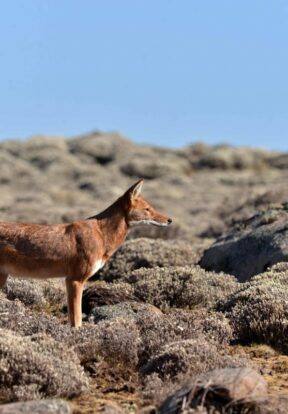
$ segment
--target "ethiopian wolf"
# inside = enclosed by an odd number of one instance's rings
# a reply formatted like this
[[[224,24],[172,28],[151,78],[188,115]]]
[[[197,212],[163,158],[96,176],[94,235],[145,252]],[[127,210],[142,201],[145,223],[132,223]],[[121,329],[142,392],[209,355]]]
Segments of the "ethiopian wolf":
[[[159,226],[166,226],[172,223],[171,219],[155,210],[140,194],[143,180],[139,180],[108,208],[99,214],[84,220],[80,220],[65,224],[47,225],[0,222],[0,288],[4,286],[8,276],[31,278],[40,278],[62,277],[66,279],[69,319],[72,326],[80,328],[82,321],[82,312],[81,308],[83,288],[86,281],[99,270],[120,246],[124,241],[131,225],[139,223],[153,224]]]

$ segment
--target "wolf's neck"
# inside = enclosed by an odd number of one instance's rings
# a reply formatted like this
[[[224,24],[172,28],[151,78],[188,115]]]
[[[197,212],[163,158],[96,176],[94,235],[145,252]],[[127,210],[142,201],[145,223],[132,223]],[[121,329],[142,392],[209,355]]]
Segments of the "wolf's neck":
[[[103,240],[107,256],[110,257],[121,245],[124,241],[127,235],[128,231],[128,226],[126,221],[125,212],[120,200],[118,200],[105,210],[94,217],[97,221],[99,227],[102,233]]]

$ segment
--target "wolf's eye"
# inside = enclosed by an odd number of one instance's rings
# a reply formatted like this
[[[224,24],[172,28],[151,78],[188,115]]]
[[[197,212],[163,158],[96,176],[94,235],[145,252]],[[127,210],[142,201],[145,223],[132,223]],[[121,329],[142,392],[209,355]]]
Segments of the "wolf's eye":
[[[149,208],[145,208],[145,211],[150,211],[150,209]]]

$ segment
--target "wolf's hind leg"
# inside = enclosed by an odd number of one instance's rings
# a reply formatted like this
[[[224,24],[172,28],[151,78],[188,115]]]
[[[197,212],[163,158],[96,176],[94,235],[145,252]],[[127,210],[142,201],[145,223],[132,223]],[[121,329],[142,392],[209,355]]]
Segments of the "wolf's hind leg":
[[[8,277],[8,275],[3,273],[0,273],[0,288],[1,290],[4,286]]]

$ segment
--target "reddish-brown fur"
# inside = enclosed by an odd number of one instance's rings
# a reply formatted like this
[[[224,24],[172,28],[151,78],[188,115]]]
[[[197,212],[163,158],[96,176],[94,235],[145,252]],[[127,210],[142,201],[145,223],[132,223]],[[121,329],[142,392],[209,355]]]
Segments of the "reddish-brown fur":
[[[8,276],[37,278],[66,277],[69,318],[72,326],[80,327],[82,320],[81,305],[84,283],[106,262],[125,240],[129,227],[133,223],[145,222],[149,224],[164,225],[170,224],[172,220],[156,211],[140,195],[143,179],[135,184],[121,197],[103,212],[86,220],[81,220],[66,224],[47,225],[12,223],[0,222],[0,288],[4,285]]]

